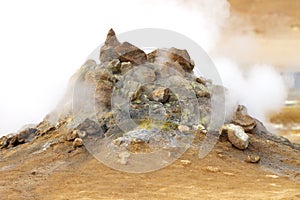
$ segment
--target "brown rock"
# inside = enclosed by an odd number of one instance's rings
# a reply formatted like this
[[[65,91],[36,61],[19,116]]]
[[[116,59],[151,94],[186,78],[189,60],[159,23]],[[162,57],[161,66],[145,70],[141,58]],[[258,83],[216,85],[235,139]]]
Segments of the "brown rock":
[[[107,35],[107,37],[104,45],[101,47],[100,52],[100,60],[103,64],[104,63],[108,61],[112,61],[114,59],[118,59],[122,62],[130,62],[134,65],[139,65],[145,63],[147,60],[147,56],[144,51],[143,51],[137,47],[127,42],[121,43],[120,43],[116,37],[115,32],[111,29],[110,29]]]
[[[15,135],[10,138],[9,139],[9,143],[8,147],[14,147],[18,145],[19,145],[19,141],[17,135]]]
[[[115,32],[114,33],[113,29],[110,29],[107,35],[107,37],[104,46],[101,47],[100,52],[100,61],[103,63],[107,61],[110,61],[119,57],[118,53],[115,51],[115,47],[119,45],[120,43],[116,37]]]
[[[181,77],[185,76],[185,72],[181,65],[177,62],[164,62],[160,69],[159,69],[158,73],[160,76],[160,78],[168,77],[170,76],[174,76],[176,75]]]
[[[107,36],[105,43],[105,45],[109,45],[110,46],[115,47],[121,43],[119,42],[113,29],[111,28],[108,33]]]
[[[240,126],[244,128],[243,129],[247,132],[250,132],[255,128],[256,124],[255,120],[250,116],[247,114],[247,110],[245,106],[239,105],[236,112],[233,116],[232,119],[232,123]]]
[[[194,66],[194,64],[189,55],[187,51],[185,50],[181,50],[173,47],[169,49],[169,57],[172,61],[177,62],[182,66],[185,71],[190,72],[193,70]]]
[[[101,109],[106,110],[111,108],[111,94],[114,86],[112,82],[103,80],[99,80],[99,81],[96,87],[95,97],[95,101],[97,105],[97,108]]]
[[[193,70],[194,66],[194,64],[186,50],[181,50],[173,47],[169,49],[157,49],[149,53],[147,56],[148,61],[153,63],[154,62],[161,63],[169,59],[171,61],[175,63],[176,62],[180,65],[181,65],[184,71],[190,72]]]
[[[75,148],[83,146],[83,142],[81,138],[76,138],[73,142],[73,147]]]
[[[4,136],[0,138],[0,149],[6,148],[7,147],[9,143],[8,142],[8,138],[5,136]]]
[[[162,102],[162,103],[167,101],[169,97],[169,89],[164,87],[158,87],[158,88],[154,90],[151,94],[149,98],[152,100],[160,102]]]
[[[144,51],[143,51],[137,47],[127,42],[124,42],[116,47],[115,50],[117,52],[119,60],[122,62],[130,62],[134,65],[139,65],[145,63],[147,60],[147,56]]]
[[[203,85],[206,85],[206,80],[205,79],[201,77],[202,78],[198,77],[194,80],[197,82]]]
[[[131,62],[122,62],[121,65],[120,70],[122,75],[123,75],[134,67],[132,65]]]
[[[78,130],[74,130],[70,132],[69,132],[66,137],[66,140],[69,141],[73,141],[77,138],[79,137],[78,134]]]

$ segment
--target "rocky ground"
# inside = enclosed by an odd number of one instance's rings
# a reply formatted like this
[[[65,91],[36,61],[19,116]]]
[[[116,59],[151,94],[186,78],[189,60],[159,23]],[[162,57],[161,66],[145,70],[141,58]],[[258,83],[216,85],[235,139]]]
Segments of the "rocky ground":
[[[191,72],[194,65],[187,52],[173,48],[155,51],[148,54],[127,42],[119,43],[111,29],[105,44],[101,49],[100,58],[102,65],[98,65],[92,60],[87,61],[69,83],[75,87],[75,102],[69,102],[68,93],[59,108],[63,108],[63,113],[53,113],[36,127],[28,128],[16,135],[9,135],[0,139],[0,199],[251,199],[300,199],[300,146],[282,137],[269,133],[260,122],[248,115],[245,107],[239,106],[234,114],[219,131],[209,135],[217,138],[217,143],[205,158],[199,159],[199,144],[211,131],[208,126],[211,112],[209,100],[214,95],[213,84],[203,78],[194,76]],[[118,167],[130,166],[136,154],[154,152],[156,148],[167,147],[172,156],[174,146],[165,146],[171,142],[177,147],[181,147],[180,139],[184,136],[193,136],[193,142],[182,156],[169,166],[146,173],[128,173],[114,170],[95,159],[90,153],[98,149],[90,145],[105,140],[115,149],[122,150],[118,160],[113,160]],[[168,87],[149,84],[145,86],[131,83],[131,89],[127,88],[124,76],[129,70],[143,63],[153,63],[162,54],[167,55],[168,62],[159,63],[159,69],[150,64],[148,68],[143,68],[146,79],[151,83],[159,77],[167,79],[166,74],[180,77],[189,83],[183,88],[195,92],[194,100],[200,103],[201,115],[196,115],[190,118],[191,113],[186,113],[178,109],[180,96]],[[111,113],[113,106],[122,107],[119,101],[112,105],[110,100],[114,94],[121,100],[124,93],[129,97],[129,115],[138,126],[134,131],[124,132],[130,126],[126,120],[127,115],[114,108]],[[90,105],[89,97],[91,91],[96,91],[95,99],[96,103]],[[146,137],[155,127],[160,129],[153,139]],[[88,111],[92,107],[97,109],[96,116],[91,116]],[[109,154],[111,149],[103,148],[101,154]],[[58,116],[59,120],[53,123],[53,115]],[[144,166],[153,164],[145,161]],[[86,101],[82,105],[81,97]],[[240,2],[233,9],[239,8]],[[112,92],[114,88],[118,88],[116,92]],[[182,99],[188,104],[188,99]]]
[[[33,141],[16,147],[0,151],[0,187],[1,199],[204,199],[296,199],[300,199],[300,166],[299,147],[269,135],[265,138],[265,133],[257,134],[249,134],[249,147],[243,151],[236,148],[227,140],[220,141],[209,155],[203,159],[198,159],[198,149],[191,148],[179,159],[171,165],[160,170],[149,173],[137,174],[127,173],[114,170],[97,161],[84,147],[73,148],[73,141],[66,141],[67,130],[64,125],[59,128],[51,130]],[[248,156],[253,156],[252,160],[256,161],[255,156],[259,156],[261,160],[257,163],[247,163]]]

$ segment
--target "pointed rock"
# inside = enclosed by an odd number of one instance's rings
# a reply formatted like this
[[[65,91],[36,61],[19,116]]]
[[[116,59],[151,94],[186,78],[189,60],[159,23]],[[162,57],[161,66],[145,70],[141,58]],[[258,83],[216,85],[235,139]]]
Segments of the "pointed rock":
[[[116,46],[120,44],[120,43],[116,37],[115,32],[114,33],[113,29],[110,29],[107,35],[107,37],[104,46],[101,47],[100,52],[100,60],[102,63],[113,60],[118,58],[118,54],[117,53],[114,49]]]
[[[119,42],[113,29],[111,28],[108,33],[107,36],[105,43],[105,45],[112,46],[110,47],[115,47],[121,43]]]

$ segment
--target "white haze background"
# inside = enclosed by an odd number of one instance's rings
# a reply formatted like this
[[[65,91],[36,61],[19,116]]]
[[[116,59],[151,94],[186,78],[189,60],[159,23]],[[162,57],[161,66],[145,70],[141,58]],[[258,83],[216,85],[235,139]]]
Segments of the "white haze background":
[[[30,0],[24,1],[20,0],[0,1],[0,135],[15,132],[25,124],[36,123],[40,122],[46,114],[53,110],[66,89],[68,79],[80,66],[94,49],[104,41],[107,31],[112,27],[119,33],[140,28],[161,28],[173,30],[188,36],[199,44],[209,53],[214,49],[219,37],[222,33],[221,30],[230,14],[230,7],[226,0],[157,1],[159,0],[145,1],[130,0],[124,1],[109,0],[105,1],[93,0],[82,1],[70,0],[61,1],[57,0],[47,1]],[[286,96],[284,85],[281,76],[269,65],[249,67],[246,75],[234,61],[227,58],[213,58],[220,72],[225,86],[231,89],[228,105],[232,106],[239,102],[245,104],[251,113],[264,121],[266,111],[276,109],[282,104]]]

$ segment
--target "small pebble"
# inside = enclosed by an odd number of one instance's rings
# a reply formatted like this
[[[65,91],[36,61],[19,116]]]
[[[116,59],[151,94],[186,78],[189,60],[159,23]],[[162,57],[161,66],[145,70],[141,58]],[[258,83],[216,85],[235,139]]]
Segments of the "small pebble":
[[[187,132],[191,129],[187,126],[183,125],[179,125],[178,128],[179,131],[183,133],[183,132]]]
[[[258,163],[260,160],[260,156],[256,155],[248,155],[245,160],[246,162],[251,163]]]
[[[191,164],[191,161],[189,160],[182,160],[180,161],[183,166],[187,166]]]
[[[217,167],[209,166],[208,165],[205,169],[210,172],[217,173],[215,172],[220,172],[220,169]]]
[[[81,138],[76,138],[73,142],[73,147],[75,148],[83,146],[83,142]]]
[[[224,175],[230,176],[234,176],[234,173],[228,172],[223,172]]]
[[[266,177],[277,179],[275,178],[279,178],[279,176],[271,174],[267,174]]]

